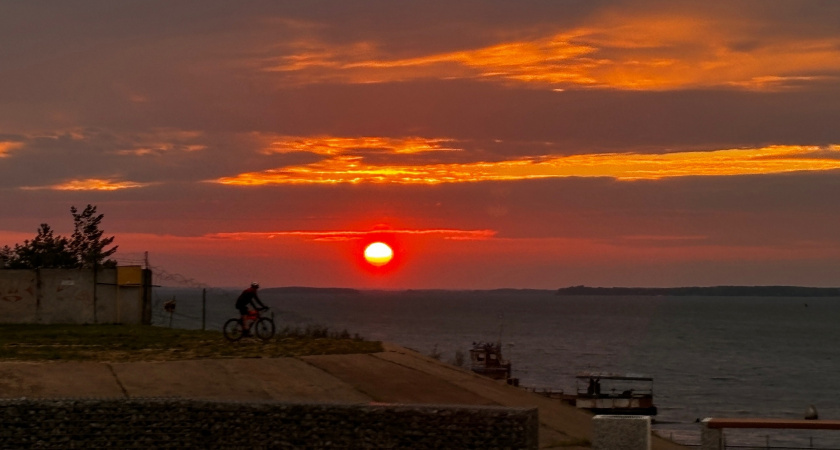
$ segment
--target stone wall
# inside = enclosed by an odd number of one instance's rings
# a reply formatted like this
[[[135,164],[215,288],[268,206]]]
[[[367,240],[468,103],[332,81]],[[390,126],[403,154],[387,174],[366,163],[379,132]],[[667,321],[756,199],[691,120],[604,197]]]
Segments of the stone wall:
[[[235,403],[171,399],[77,400],[17,399],[0,401],[0,448],[268,448],[291,449],[355,448],[360,449],[387,448],[436,449],[478,448],[489,449],[538,449],[538,409],[468,406],[349,404]]]
[[[621,415],[595,415],[593,419],[592,450],[651,450],[651,418],[647,416]]]
[[[95,274],[93,269],[78,269],[0,270],[0,323],[116,323],[137,324],[150,322],[150,312],[149,308],[151,279],[150,272],[133,266],[97,270]],[[123,274],[137,274],[147,278],[139,283],[133,277],[127,282],[118,282]]]

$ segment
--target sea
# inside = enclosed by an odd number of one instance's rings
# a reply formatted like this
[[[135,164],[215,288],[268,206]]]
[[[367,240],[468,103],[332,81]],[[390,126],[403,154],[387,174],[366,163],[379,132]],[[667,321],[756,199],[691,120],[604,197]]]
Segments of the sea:
[[[259,295],[272,308],[279,329],[314,326],[361,335],[364,339],[388,341],[457,365],[475,342],[499,342],[521,387],[567,393],[576,392],[575,376],[583,371],[643,374],[653,378],[654,402],[659,409],[652,426],[657,434],[686,445],[700,445],[700,419],[711,417],[751,417],[801,419],[812,406],[821,419],[840,419],[840,297],[570,296],[558,296],[556,291],[538,290],[452,291],[419,290],[399,291],[273,291],[267,288]],[[154,325],[186,328],[221,329],[223,322],[237,314],[233,304],[237,289],[157,288],[153,297]],[[725,430],[727,448],[840,448],[840,431],[766,430]],[[171,315],[163,311],[163,302],[176,299],[176,311]]]

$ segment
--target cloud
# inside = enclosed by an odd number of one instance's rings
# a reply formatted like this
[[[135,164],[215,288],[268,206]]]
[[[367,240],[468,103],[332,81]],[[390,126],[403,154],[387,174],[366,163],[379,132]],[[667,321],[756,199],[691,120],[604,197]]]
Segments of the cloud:
[[[657,179],[692,176],[725,176],[771,174],[805,171],[840,170],[840,146],[772,146],[768,147],[654,154],[624,153],[585,154],[566,156],[534,156],[510,160],[439,164],[369,164],[363,156],[346,156],[336,147],[331,148],[337,153],[322,161],[304,165],[274,169],[261,172],[249,172],[230,177],[224,177],[211,181],[220,184],[249,186],[291,184],[348,184],[368,183],[421,184],[462,183],[574,177],[606,177],[621,180]]]
[[[68,191],[112,191],[145,187],[151,185],[151,183],[142,183],[130,181],[119,181],[111,179],[100,179],[92,178],[90,179],[78,179],[70,180],[57,184],[45,186],[24,186],[19,189],[26,190],[45,190]]]
[[[350,230],[330,231],[299,231],[251,232],[236,232],[214,233],[204,236],[213,239],[237,240],[272,239],[282,237],[295,237],[308,240],[323,241],[350,241],[364,239],[371,236],[376,236],[385,234],[390,235],[419,236],[438,236],[444,239],[461,240],[484,240],[492,238],[497,232],[490,230],[469,230],[447,229],[380,229],[368,231],[354,231]]]
[[[0,141],[0,158],[7,157],[10,152],[23,146],[23,143],[14,141]]]
[[[386,137],[338,137],[324,136],[304,137],[282,136],[259,136],[264,140],[268,141],[263,150],[264,154],[299,152],[308,152],[319,155],[331,155],[346,154],[350,152],[379,151],[390,154],[410,154],[437,151],[449,151],[460,150],[444,145],[452,141],[448,139],[412,137],[398,139]]]
[[[207,149],[205,132],[193,130],[184,130],[169,128],[159,128],[144,132],[138,132],[120,135],[114,135],[115,141],[113,152],[119,155],[134,155],[138,156],[159,155],[171,152],[193,152]]]
[[[494,81],[562,90],[566,88],[605,88],[627,90],[666,90],[706,88],[710,87],[767,91],[799,87],[819,82],[840,80],[840,38],[835,35],[793,35],[770,29],[772,25],[737,16],[722,17],[699,13],[626,12],[601,14],[578,26],[551,34],[526,40],[500,41],[485,46],[448,52],[424,54],[418,48],[416,56],[404,57],[389,54],[387,43],[370,41],[333,44],[313,37],[287,44],[281,55],[264,61],[262,70],[278,74],[285,83],[303,84],[335,82],[344,83],[383,83],[427,78],[442,79],[472,79]]]
[[[146,186],[151,183],[168,182],[182,182],[189,179],[195,172],[196,161],[201,162],[200,167],[211,171],[214,164],[228,168],[237,166],[229,163],[233,157],[226,158],[217,149],[212,156],[205,156],[225,141],[194,130],[181,130],[169,128],[130,131],[88,127],[72,127],[70,128],[35,132],[17,135],[14,142],[0,139],[0,156],[8,166],[18,169],[8,171],[0,182],[6,187],[13,188],[70,190],[117,190]]]

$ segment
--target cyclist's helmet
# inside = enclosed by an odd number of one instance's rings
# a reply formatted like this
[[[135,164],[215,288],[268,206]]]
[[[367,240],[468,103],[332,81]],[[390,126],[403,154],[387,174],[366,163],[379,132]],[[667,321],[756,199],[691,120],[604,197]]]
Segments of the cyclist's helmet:
[[[252,288],[258,289],[260,287],[258,282],[252,282],[251,285]]]

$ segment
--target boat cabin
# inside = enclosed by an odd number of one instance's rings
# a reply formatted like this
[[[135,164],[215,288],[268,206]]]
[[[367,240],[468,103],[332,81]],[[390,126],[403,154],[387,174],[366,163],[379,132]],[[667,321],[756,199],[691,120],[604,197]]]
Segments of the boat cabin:
[[[506,380],[510,379],[511,371],[511,366],[510,362],[503,359],[501,351],[501,344],[492,343],[474,342],[470,350],[471,368],[473,372],[498,380]]]
[[[649,376],[634,374],[597,373],[597,372],[577,374],[576,378],[577,394],[575,398],[575,406],[582,409],[586,409],[598,414],[656,415],[657,409],[653,402],[653,379]]]

